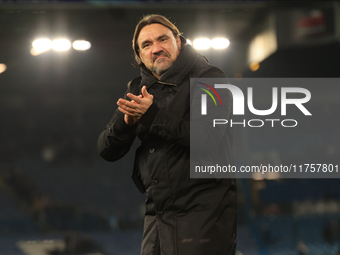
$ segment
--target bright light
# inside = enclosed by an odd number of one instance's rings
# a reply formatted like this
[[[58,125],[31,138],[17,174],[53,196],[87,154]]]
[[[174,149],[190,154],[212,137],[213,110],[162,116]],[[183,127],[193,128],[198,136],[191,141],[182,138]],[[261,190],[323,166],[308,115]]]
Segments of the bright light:
[[[58,40],[53,40],[52,43],[52,49],[56,51],[65,51],[70,49],[71,47],[71,42],[69,40],[65,39],[56,39]]]
[[[1,63],[0,64],[0,73],[2,73],[6,71],[7,67],[5,64]]]
[[[251,63],[249,67],[251,71],[255,72],[256,71],[260,68],[260,64],[256,62],[252,62],[254,63]]]
[[[187,39],[186,38],[187,44],[192,45],[192,44],[191,40]]]
[[[36,55],[38,55],[43,52],[50,50],[52,46],[52,44],[51,40],[44,38],[42,39],[38,39],[34,41],[33,41],[32,45],[34,50],[35,53],[36,51]]]
[[[211,46],[211,40],[206,38],[202,38],[194,40],[193,44],[194,48],[198,49],[199,50],[205,50],[210,48]]]
[[[252,178],[255,180],[259,181],[264,179],[264,178],[261,172],[256,172],[252,173]]]
[[[228,47],[230,43],[228,39],[224,38],[216,38],[212,40],[211,44],[214,49],[224,49]]]
[[[87,41],[83,40],[77,40],[73,42],[73,48],[76,50],[83,50],[81,51],[87,50],[91,48],[91,43]]]
[[[30,51],[30,54],[34,56],[37,56],[46,51],[39,51],[32,47]]]

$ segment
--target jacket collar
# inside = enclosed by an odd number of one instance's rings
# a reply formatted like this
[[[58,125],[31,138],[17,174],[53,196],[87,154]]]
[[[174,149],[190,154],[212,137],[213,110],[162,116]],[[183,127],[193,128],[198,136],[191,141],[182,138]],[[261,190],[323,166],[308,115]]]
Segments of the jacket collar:
[[[153,75],[151,71],[144,66],[141,69],[141,74],[142,78],[141,82],[141,86],[145,86],[148,88],[154,84],[158,82],[159,83],[170,85],[174,85],[176,86],[182,83],[182,82],[187,76],[199,58],[204,57],[198,53],[192,46],[186,43],[186,39],[181,36],[182,45],[184,45],[182,48],[180,53],[178,57],[171,67],[158,79]]]

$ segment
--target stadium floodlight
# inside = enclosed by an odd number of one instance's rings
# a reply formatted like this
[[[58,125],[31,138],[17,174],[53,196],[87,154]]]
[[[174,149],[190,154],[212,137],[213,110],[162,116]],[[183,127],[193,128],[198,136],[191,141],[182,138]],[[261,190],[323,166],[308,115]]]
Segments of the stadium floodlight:
[[[1,73],[5,72],[7,68],[6,64],[2,63],[0,63],[0,73]]]
[[[65,39],[57,39],[52,41],[52,49],[56,51],[65,51],[70,49],[71,47],[71,42],[69,40]]]
[[[198,38],[200,39],[195,39],[193,43],[194,48],[198,49],[199,50],[205,50],[210,48],[211,46],[211,40],[206,38]]]
[[[229,40],[225,38],[216,38],[214,39],[213,39],[211,43],[212,47],[212,48],[217,49],[223,49],[227,48],[230,44]]]
[[[52,48],[52,44],[51,40],[44,38],[40,38],[42,39],[38,39],[34,41],[33,41],[32,45],[35,52],[39,53],[39,54],[46,51],[50,50]]]
[[[91,43],[89,41],[81,40],[77,40],[75,41],[74,41],[72,45],[75,50],[79,50],[82,51],[87,50],[91,48]]]

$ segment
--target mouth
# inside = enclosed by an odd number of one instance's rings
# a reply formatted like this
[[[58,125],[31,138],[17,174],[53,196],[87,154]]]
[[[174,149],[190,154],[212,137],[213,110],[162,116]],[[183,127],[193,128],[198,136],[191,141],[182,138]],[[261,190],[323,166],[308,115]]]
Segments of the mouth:
[[[168,57],[165,56],[159,56],[153,61],[155,62],[161,59],[164,59]]]
[[[169,58],[170,57],[163,54],[162,55],[158,55],[160,56],[155,57],[153,62],[155,62],[159,59],[165,58]]]

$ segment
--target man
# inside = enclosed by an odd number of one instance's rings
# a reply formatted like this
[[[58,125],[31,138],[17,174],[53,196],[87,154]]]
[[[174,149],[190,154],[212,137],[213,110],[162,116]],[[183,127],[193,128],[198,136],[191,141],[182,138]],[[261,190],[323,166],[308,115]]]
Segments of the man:
[[[109,161],[118,160],[128,152],[136,136],[141,140],[141,145],[136,152],[132,177],[139,190],[143,193],[147,192],[146,208],[141,255],[173,255],[177,254],[186,255],[220,255],[235,254],[236,246],[236,187],[234,179],[191,179],[189,170],[190,166],[190,78],[199,77],[219,77],[226,78],[222,70],[209,64],[205,58],[186,43],[186,39],[181,36],[178,28],[162,15],[150,15],[143,18],[136,27],[133,39],[133,47],[136,60],[141,69],[141,75],[130,82],[124,98],[120,98],[117,103],[118,108],[110,122],[101,134],[98,141],[98,147],[100,156]],[[220,134],[227,138],[223,144],[229,163],[233,164],[231,145],[232,143],[231,131],[229,127]],[[229,104],[228,113],[230,118],[231,104]]]

